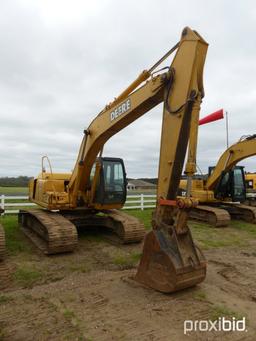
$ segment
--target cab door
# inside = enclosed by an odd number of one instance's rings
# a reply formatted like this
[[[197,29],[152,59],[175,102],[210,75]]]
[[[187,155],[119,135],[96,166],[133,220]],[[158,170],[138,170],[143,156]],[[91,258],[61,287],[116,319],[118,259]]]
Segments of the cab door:
[[[94,200],[94,204],[107,205],[109,208],[114,207],[112,208],[122,207],[126,200],[126,187],[127,183],[125,169],[124,164],[122,159],[118,158],[102,157],[96,161],[100,161],[101,166],[100,169],[99,183],[96,189]]]

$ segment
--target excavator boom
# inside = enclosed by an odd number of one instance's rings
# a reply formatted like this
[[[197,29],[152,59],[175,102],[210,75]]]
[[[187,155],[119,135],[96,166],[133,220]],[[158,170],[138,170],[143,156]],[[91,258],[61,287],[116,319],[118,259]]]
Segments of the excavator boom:
[[[208,178],[206,184],[206,188],[209,190],[213,190],[217,184],[223,172],[227,172],[233,168],[237,163],[249,157],[256,155],[256,135],[250,135],[252,136],[247,136],[241,139],[236,143],[231,146],[222,154],[217,163],[213,171]]]
[[[203,82],[203,68],[208,44],[196,33],[185,29],[183,33],[182,42],[171,67],[175,75],[172,95],[168,96],[164,106],[159,167],[157,199],[157,204],[152,222],[153,230],[146,236],[141,260],[135,279],[140,282],[162,292],[172,292],[192,286],[204,280],[206,273],[206,262],[200,250],[195,246],[189,229],[187,225],[188,212],[196,203],[189,199],[182,201],[177,201],[177,193],[188,143],[190,137],[190,151],[186,168],[190,176],[195,169],[195,155],[197,139],[197,132],[201,100],[204,95]],[[167,89],[167,94],[171,91]]]

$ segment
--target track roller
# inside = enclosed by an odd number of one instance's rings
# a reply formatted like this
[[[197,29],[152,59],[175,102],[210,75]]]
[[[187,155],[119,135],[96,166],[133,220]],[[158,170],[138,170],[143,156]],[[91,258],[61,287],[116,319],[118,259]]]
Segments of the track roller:
[[[145,227],[138,219],[123,212],[115,209],[109,210],[105,210],[102,212],[86,209],[76,209],[78,210],[68,211],[62,212],[63,216],[75,225],[78,229],[90,229],[99,228],[105,238],[115,243],[124,244],[141,242],[145,235]]]
[[[191,209],[189,213],[189,218],[192,219],[205,222],[215,227],[225,227],[229,225],[231,218],[230,219],[230,214],[224,209],[211,206],[203,205],[199,205],[196,207]]]
[[[20,226],[23,231],[32,241],[38,248],[46,254],[55,254],[59,253],[72,252],[77,245],[78,239],[76,227],[73,224],[60,214],[55,212],[47,211],[40,209],[34,209],[32,210],[21,210],[18,217]]]

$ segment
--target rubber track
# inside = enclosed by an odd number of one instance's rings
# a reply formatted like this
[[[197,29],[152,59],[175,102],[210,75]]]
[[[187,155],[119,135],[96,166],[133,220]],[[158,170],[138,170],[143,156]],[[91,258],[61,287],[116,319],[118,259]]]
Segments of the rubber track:
[[[256,207],[242,204],[236,204],[232,205],[227,205],[227,209],[230,209],[230,214],[233,220],[234,219],[240,219],[253,224],[256,224]],[[233,206],[234,208],[234,213],[233,215],[232,208]],[[237,217],[236,214],[235,209],[236,211],[237,209]]]
[[[246,214],[245,218],[246,221],[254,224],[256,223],[256,207],[244,205],[242,204],[235,206],[237,207],[243,211],[245,211],[245,216]],[[249,210],[249,215],[247,215],[246,212],[248,212]]]
[[[192,209],[189,214],[189,217],[197,220],[206,222],[211,225],[215,227],[224,227],[229,225],[231,218],[230,219],[230,214],[224,209],[208,206],[202,205],[198,205],[197,207]]]
[[[46,254],[54,254],[68,252],[72,252],[77,245],[78,241],[77,231],[75,226],[67,219],[58,213],[47,211],[40,209],[35,209],[31,210],[24,210],[20,211],[19,216],[19,220],[23,223],[21,227],[24,233],[31,239],[34,244]]]
[[[136,218],[125,213],[117,210],[111,210],[106,214],[112,219],[113,219],[115,227],[115,232],[118,236],[121,242],[124,244],[140,242],[144,237],[146,232],[145,229],[144,225]]]
[[[0,225],[0,261],[2,261],[5,257],[5,235],[4,230],[1,224]]]
[[[3,289],[7,287],[10,283],[11,279],[10,270],[7,264],[6,265],[6,261],[1,261],[0,264],[0,289]]]

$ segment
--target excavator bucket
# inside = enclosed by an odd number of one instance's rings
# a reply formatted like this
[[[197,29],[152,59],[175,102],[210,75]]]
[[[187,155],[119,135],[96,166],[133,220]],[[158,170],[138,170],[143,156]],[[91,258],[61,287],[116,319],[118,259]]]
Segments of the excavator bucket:
[[[193,286],[203,281],[206,275],[206,261],[201,251],[193,242],[189,229],[185,233],[177,234],[174,228],[168,231],[161,229],[155,229],[148,233],[145,238],[142,257],[134,279],[142,284],[164,293],[170,293]]]

